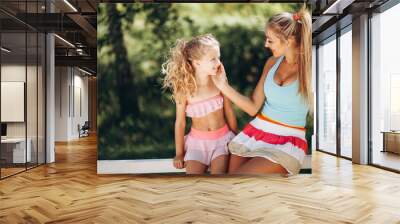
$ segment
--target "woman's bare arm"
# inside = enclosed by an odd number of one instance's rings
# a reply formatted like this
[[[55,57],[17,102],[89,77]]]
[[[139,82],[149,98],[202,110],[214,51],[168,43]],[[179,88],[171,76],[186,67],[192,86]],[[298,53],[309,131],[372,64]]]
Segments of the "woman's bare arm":
[[[265,80],[269,70],[273,64],[273,59],[269,59],[266,63],[264,67],[262,75],[253,93],[251,98],[248,97],[241,94],[231,87],[228,83],[223,65],[221,64],[216,76],[212,76],[212,80],[213,80],[215,84],[225,96],[226,96],[235,104],[241,109],[247,113],[251,116],[255,116],[262,106],[264,102],[265,98],[264,92],[263,88]]]

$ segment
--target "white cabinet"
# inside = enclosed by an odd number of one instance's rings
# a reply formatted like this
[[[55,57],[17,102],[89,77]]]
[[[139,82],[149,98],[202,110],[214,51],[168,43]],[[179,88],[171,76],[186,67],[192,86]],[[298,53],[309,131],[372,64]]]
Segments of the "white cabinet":
[[[383,134],[383,152],[390,152],[400,154],[400,132],[390,131],[392,132],[382,132]]]
[[[12,151],[12,163],[20,163],[31,162],[32,160],[32,155],[31,150],[32,146],[32,142],[30,138],[27,138],[27,140],[25,143],[25,138],[8,138],[6,139],[2,139],[1,141],[2,147],[7,147],[7,148],[11,147]],[[25,144],[27,143],[26,152],[25,149]]]

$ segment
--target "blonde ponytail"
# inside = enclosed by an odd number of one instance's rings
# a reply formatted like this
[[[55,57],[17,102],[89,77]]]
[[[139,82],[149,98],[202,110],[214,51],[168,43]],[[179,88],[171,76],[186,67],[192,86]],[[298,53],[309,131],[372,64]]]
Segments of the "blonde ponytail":
[[[194,70],[191,64],[187,55],[186,50],[187,41],[182,39],[178,39],[174,47],[170,51],[169,57],[166,62],[162,64],[162,68],[161,72],[166,75],[163,80],[163,88],[172,90],[172,100],[180,100],[181,97],[193,95],[197,88],[194,75]]]
[[[311,79],[312,73],[311,75],[312,59],[312,45],[311,22],[311,17],[308,11],[304,5],[297,14],[299,18],[299,20],[297,24],[300,28],[297,36],[299,36],[299,49],[300,51],[298,59],[299,63],[299,93],[305,100],[310,109],[313,107],[313,98],[311,88]]]

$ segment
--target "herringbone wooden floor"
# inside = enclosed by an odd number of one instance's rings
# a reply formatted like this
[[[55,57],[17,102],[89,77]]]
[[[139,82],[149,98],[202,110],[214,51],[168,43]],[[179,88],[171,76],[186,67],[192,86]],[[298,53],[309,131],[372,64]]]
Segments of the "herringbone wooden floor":
[[[160,175],[106,175],[100,176],[96,174],[96,137],[89,137],[79,141],[56,145],[56,163],[40,167],[0,181],[0,223],[175,223],[320,223],[371,223],[375,224],[400,223],[400,175],[368,166],[353,165],[351,162],[318,152],[313,153],[313,174],[286,178],[278,176],[235,176],[213,177],[205,176],[187,177]]]

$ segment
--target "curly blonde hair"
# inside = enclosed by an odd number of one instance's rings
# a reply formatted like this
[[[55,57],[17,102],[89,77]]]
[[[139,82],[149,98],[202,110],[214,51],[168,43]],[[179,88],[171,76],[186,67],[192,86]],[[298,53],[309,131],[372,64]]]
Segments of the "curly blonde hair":
[[[188,41],[181,39],[177,40],[174,47],[170,49],[169,55],[166,61],[162,65],[162,69],[161,71],[165,76],[163,80],[163,89],[170,89],[172,92],[172,100],[179,100],[183,97],[188,96],[193,96],[197,89],[195,78],[195,70],[192,64],[192,60],[200,60],[210,47],[219,47],[220,44],[212,34],[207,34],[203,35],[197,36]]]

